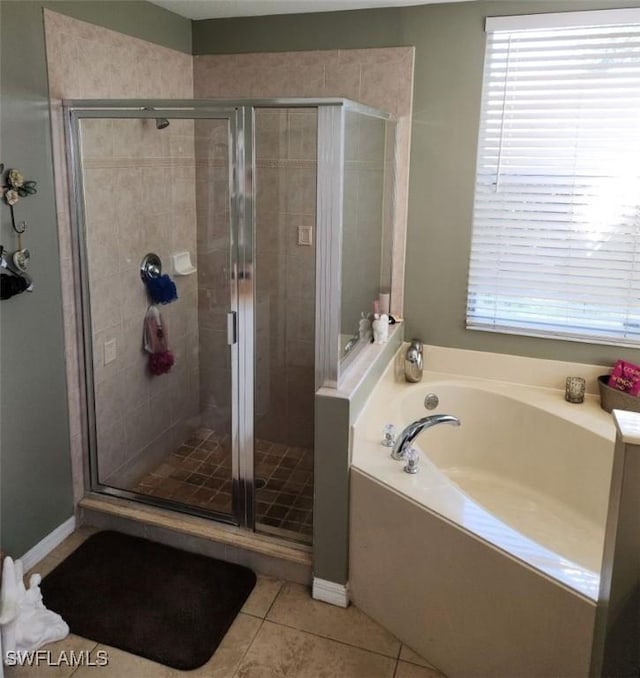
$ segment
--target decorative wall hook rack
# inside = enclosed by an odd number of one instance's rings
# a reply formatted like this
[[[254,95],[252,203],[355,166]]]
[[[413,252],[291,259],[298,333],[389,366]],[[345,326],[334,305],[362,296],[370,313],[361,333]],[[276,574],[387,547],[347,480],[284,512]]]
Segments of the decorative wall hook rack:
[[[26,222],[22,221],[17,224],[15,218],[14,207],[21,199],[37,193],[37,182],[33,180],[25,180],[20,170],[15,168],[7,170],[3,180],[2,190],[4,199],[10,209],[12,228],[19,237],[26,231]],[[0,176],[5,174],[5,165],[0,162]],[[19,249],[21,249],[20,242]]]
[[[0,268],[7,271],[7,275],[3,272],[1,280],[2,286],[0,297],[5,300],[21,292],[33,290],[33,283],[30,277],[26,272],[30,257],[30,251],[23,246],[22,237],[28,227],[25,221],[16,222],[14,207],[21,199],[37,193],[35,180],[26,180],[19,169],[10,169],[5,172],[5,165],[0,162],[0,177],[2,181],[1,189],[4,202],[9,206],[12,230],[17,234],[18,248],[10,254],[0,245]]]

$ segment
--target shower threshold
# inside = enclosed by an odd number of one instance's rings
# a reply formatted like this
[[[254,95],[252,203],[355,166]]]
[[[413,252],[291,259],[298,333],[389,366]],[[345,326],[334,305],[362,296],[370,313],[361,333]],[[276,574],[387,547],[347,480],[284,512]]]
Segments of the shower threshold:
[[[312,553],[310,546],[292,541],[279,539],[273,535],[263,535],[203,517],[150,505],[134,500],[90,492],[79,503],[78,519],[80,524],[92,525],[101,529],[110,529],[150,539],[188,550],[194,550],[214,558],[229,560],[251,567],[262,574],[307,585],[311,582]]]

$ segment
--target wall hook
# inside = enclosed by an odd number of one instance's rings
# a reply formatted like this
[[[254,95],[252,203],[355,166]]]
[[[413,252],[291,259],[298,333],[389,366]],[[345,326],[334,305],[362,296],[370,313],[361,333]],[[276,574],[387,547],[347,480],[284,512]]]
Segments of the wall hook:
[[[21,199],[37,193],[36,186],[37,182],[33,180],[26,180],[19,169],[14,168],[6,170],[6,175],[3,179],[2,189],[4,200],[10,209],[12,229],[18,234],[19,242],[19,249],[23,248],[19,237],[25,232],[27,226],[25,221],[17,223],[15,219],[14,207]],[[5,174],[5,167],[4,163],[0,163],[0,176]]]

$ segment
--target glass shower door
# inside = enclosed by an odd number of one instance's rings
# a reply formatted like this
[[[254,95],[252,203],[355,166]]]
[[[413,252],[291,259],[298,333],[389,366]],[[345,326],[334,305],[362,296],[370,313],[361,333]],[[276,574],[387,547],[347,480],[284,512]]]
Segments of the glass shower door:
[[[315,252],[318,113],[315,107],[254,108],[255,204],[255,335],[254,454],[255,510],[255,530],[310,544],[312,533],[315,366]]]
[[[238,476],[237,421],[237,348],[233,335],[237,298],[234,270],[236,258],[232,219],[232,173],[236,119],[236,110],[191,113],[157,109],[153,110],[83,110],[71,112],[69,128],[73,152],[83,308],[92,489],[206,515],[237,524],[242,511],[234,479]],[[149,253],[156,253],[177,288],[177,300],[167,304],[155,304],[140,276],[141,260]],[[159,375],[150,369],[150,352],[143,339],[145,321],[152,305],[160,315],[162,331],[175,362],[167,372]],[[172,263],[188,255],[196,271]]]
[[[233,189],[232,174],[235,133],[235,116],[224,119],[200,119],[195,122],[198,299],[200,422],[199,437],[204,440],[194,454],[202,457],[198,478],[189,477],[201,483],[199,507],[235,516],[233,521],[239,524],[240,504],[235,479],[238,475],[237,414],[237,377],[238,347],[236,339],[237,287],[235,274],[237,257],[232,205]]]

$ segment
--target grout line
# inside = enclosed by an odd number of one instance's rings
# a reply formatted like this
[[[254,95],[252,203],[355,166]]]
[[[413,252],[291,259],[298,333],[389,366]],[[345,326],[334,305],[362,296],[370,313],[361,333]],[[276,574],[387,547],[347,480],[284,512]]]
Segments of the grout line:
[[[399,663],[401,661],[404,663],[426,669],[432,672],[436,672],[441,674],[442,678],[446,678],[445,674],[427,660],[422,658],[426,665],[417,663],[408,659],[401,659],[399,655],[398,659]],[[403,643],[400,647],[404,646],[406,647]]]
[[[269,614],[274,606],[277,599],[280,595],[284,588],[287,582],[283,581],[282,580],[279,588],[264,616],[263,619],[266,620]]]
[[[392,656],[381,652],[350,643],[346,641],[325,635],[285,623],[265,618],[265,621],[288,628],[320,638],[341,644],[345,646],[374,654],[397,662],[398,660]]]
[[[265,619],[262,619],[260,624],[255,634],[251,640],[248,644],[247,647],[238,662],[235,668],[231,677],[232,678],[236,677],[244,659],[247,655],[260,632],[264,624]]]
[[[78,672],[83,665],[79,663],[79,665],[75,667],[71,674],[70,673],[68,678],[70,678]],[[90,656],[93,653],[100,644],[101,643],[95,642],[95,645],[88,650]],[[84,638],[83,636],[79,636],[77,637]],[[90,639],[85,639],[88,640],[92,640]]]

